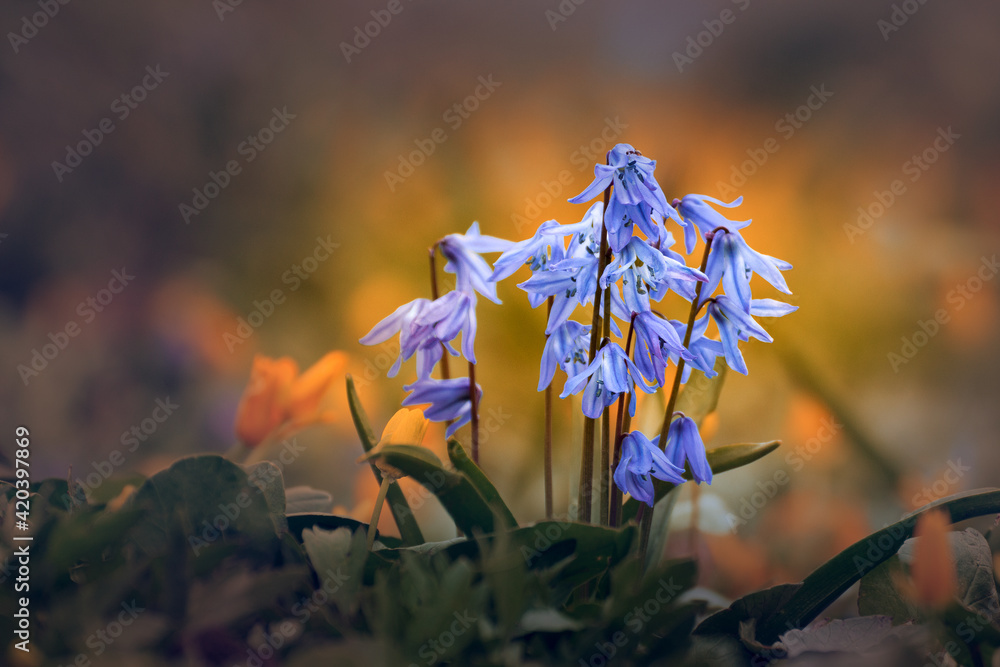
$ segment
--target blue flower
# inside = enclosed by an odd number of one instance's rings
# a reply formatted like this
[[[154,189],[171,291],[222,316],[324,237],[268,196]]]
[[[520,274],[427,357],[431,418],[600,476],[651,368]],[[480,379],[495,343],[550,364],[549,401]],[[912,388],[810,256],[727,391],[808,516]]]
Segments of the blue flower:
[[[674,465],[656,444],[660,436],[651,441],[641,432],[635,431],[625,436],[622,441],[621,459],[613,475],[614,482],[622,491],[652,507],[655,499],[653,483],[650,476],[676,484],[681,484],[684,480],[681,476],[683,469]]]
[[[442,355],[441,346],[434,343],[444,343],[446,348],[454,355],[458,355],[449,344],[458,334],[462,332],[462,353],[469,362],[476,363],[474,344],[477,329],[476,308],[476,295],[455,290],[448,293],[427,305],[425,309],[418,315],[414,322],[417,327],[426,327],[430,330],[424,333],[424,341],[420,346],[437,350],[433,358],[422,364],[418,353],[418,377],[427,377]]]
[[[682,383],[687,383],[693,369],[701,370],[709,379],[714,377],[718,374],[714,369],[714,364],[717,357],[724,356],[724,350],[721,342],[704,336],[710,319],[707,314],[701,318],[695,321],[687,350],[691,354],[691,358],[687,359],[681,377]],[[678,336],[684,336],[686,332],[686,325],[680,322],[671,320],[670,322]],[[680,358],[676,353],[671,352],[668,359],[677,365]]]
[[[637,313],[634,319],[634,330],[636,339],[634,355],[635,363],[644,377],[651,382],[655,382],[659,388],[665,384],[665,370],[671,354],[689,361],[695,358],[684,347],[674,323],[664,319],[650,311]],[[680,325],[683,332],[683,326],[678,321],[675,325]],[[664,350],[669,354],[664,357]]]
[[[725,294],[739,302],[745,312],[749,313],[752,297],[750,286],[750,279],[755,272],[778,290],[786,294],[791,293],[780,271],[790,269],[792,265],[762,254],[750,248],[739,232],[734,230],[728,232],[719,230],[715,235],[705,272],[709,280],[705,294],[712,294],[721,281]]]
[[[683,470],[686,462],[690,468],[692,476],[699,483],[703,482],[711,484],[712,480],[712,471],[707,460],[705,448],[696,424],[686,416],[681,414],[670,425],[667,437],[666,457],[676,466]]]
[[[719,331],[726,361],[731,369],[744,375],[748,372],[745,362],[739,349],[739,340],[747,341],[751,336],[765,342],[773,342],[772,337],[743,309],[741,305],[725,295],[720,295],[708,301],[707,314],[711,316]]]
[[[574,321],[567,321],[554,330],[546,341],[542,355],[538,391],[542,391],[551,383],[557,367],[562,369],[569,377],[573,377],[583,370],[588,364],[590,331],[590,327]]]
[[[625,305],[634,312],[641,312],[649,310],[650,289],[655,291],[665,279],[671,278],[676,280],[703,281],[707,280],[706,276],[698,270],[687,266],[673,258],[665,255],[659,250],[650,246],[639,237],[633,237],[621,250],[607,266],[601,280],[602,289],[625,275],[622,285]]]
[[[448,261],[444,268],[446,272],[456,274],[457,289],[470,294],[475,290],[495,303],[501,303],[497,296],[495,283],[491,281],[492,271],[486,261],[481,257],[479,253],[504,252],[513,244],[509,241],[480,234],[478,222],[473,222],[466,234],[448,234],[437,244],[442,254]]]
[[[688,255],[693,251],[697,238],[697,231],[703,236],[721,226],[733,231],[744,228],[750,224],[750,220],[744,221],[737,221],[729,220],[710,206],[708,202],[728,208],[733,208],[741,205],[744,198],[740,197],[732,202],[726,203],[718,199],[704,195],[690,194],[679,200],[675,199],[672,203],[684,218],[685,238]]]
[[[597,257],[590,258],[567,258],[552,264],[548,270],[536,273],[529,279],[517,286],[536,297],[531,305],[537,305],[536,300],[540,303],[547,297],[553,297],[553,304],[545,334],[550,335],[569,318],[575,308],[593,299],[597,280]]]
[[[667,216],[669,207],[661,189],[655,179],[654,172],[656,162],[643,156],[629,144],[618,144],[609,152],[607,165],[595,164],[595,180],[582,192],[568,201],[572,203],[583,203],[592,199],[600,194],[614,181],[613,195],[620,203],[630,205],[646,204],[662,215]]]
[[[442,344],[452,355],[459,355],[449,344],[458,334],[462,332],[462,352],[468,360],[475,363],[474,346],[476,332],[475,295],[452,291],[436,300],[418,299],[399,307],[395,312],[382,320],[359,341],[366,345],[374,345],[384,342],[397,333],[400,337],[400,353],[387,375],[392,378],[398,373],[401,363],[417,355],[418,378],[428,377],[443,354]]]
[[[582,410],[586,416],[595,419],[623,393],[628,392],[631,398],[629,405],[630,415],[635,416],[635,386],[647,393],[652,393],[654,389],[646,385],[637,367],[617,343],[608,342],[598,352],[595,359],[584,369],[568,379],[560,397],[564,398],[583,389]]]
[[[624,204],[615,197],[610,200],[605,219],[608,231],[608,242],[613,251],[618,252],[627,244],[634,234],[634,229],[637,225],[645,235],[648,242],[652,245],[657,245],[669,234],[663,225],[663,217],[669,217],[682,226],[683,221],[675,210],[667,204],[665,216],[648,204],[644,203],[636,204]]]
[[[401,306],[374,326],[370,332],[361,338],[359,342],[365,345],[374,345],[384,342],[396,334],[400,334],[400,353],[393,365],[388,372],[388,377],[393,377],[398,373],[401,363],[405,360],[409,359],[418,348],[426,335],[426,330],[420,329],[415,323],[416,319],[431,302],[427,299],[419,298]]]
[[[411,394],[402,401],[403,406],[430,404],[424,411],[424,415],[429,421],[442,422],[455,420],[446,430],[445,437],[449,439],[456,430],[470,421],[472,406],[470,399],[469,378],[457,378],[445,380],[430,378],[423,378],[403,388]],[[482,394],[481,388],[477,383],[477,405]]]
[[[550,263],[557,261],[565,256],[564,238],[575,234],[592,235],[595,225],[600,223],[601,202],[596,202],[587,212],[581,222],[570,225],[560,225],[556,220],[549,220],[542,223],[532,238],[516,243],[509,247],[494,264],[494,269],[489,281],[495,282],[508,277],[517,271],[522,265],[528,265],[532,272],[545,271]]]

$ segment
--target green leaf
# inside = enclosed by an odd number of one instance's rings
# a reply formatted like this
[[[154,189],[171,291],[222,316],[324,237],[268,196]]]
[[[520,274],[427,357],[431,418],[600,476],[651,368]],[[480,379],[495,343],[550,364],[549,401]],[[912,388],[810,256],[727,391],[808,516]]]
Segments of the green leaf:
[[[506,527],[516,528],[518,523],[495,487],[485,474],[466,453],[461,444],[456,439],[449,439],[448,444],[448,454],[451,462],[459,472],[466,476],[488,504],[496,510]]]
[[[358,529],[352,533],[348,528],[341,528],[331,531],[315,528],[303,530],[302,536],[304,546],[322,589],[327,591],[331,599],[344,614],[352,614],[357,611],[363,580],[363,574],[368,555],[366,544],[366,532]]]
[[[423,543],[425,540],[417,522],[402,490],[399,486],[394,484],[387,490],[386,501],[392,513],[404,543],[414,545]],[[346,380],[348,403],[354,424],[365,453],[370,453],[379,442],[375,437],[366,413],[357,394],[352,376],[348,373]],[[382,476],[375,463],[371,461],[371,468],[378,484],[381,485]]]
[[[714,474],[718,474],[741,467],[756,461],[777,449],[780,444],[779,440],[765,443],[749,443],[728,445],[715,448],[706,452],[708,463]],[[623,523],[630,521],[636,517],[639,507],[639,501],[630,497],[623,505]],[[669,493],[676,485],[668,483],[659,483],[655,485],[656,490],[655,499],[657,503]],[[689,480],[693,478],[689,470],[685,470],[684,477]]]
[[[201,455],[181,459],[165,470],[148,479],[131,498],[126,508],[145,512],[144,520],[136,525],[131,538],[144,551],[152,555],[163,554],[175,540],[180,540],[197,555],[202,549],[214,544],[234,543],[240,546],[241,555],[257,557],[268,563],[280,547],[270,509],[261,490],[252,483],[241,467],[218,455]]]
[[[752,620],[758,621],[771,617],[789,601],[803,585],[797,582],[796,584],[783,584],[751,593],[733,602],[728,608],[715,613],[700,623],[694,632],[698,635],[726,635],[736,638],[740,638],[740,624]]]
[[[282,472],[275,464],[269,461],[262,461],[244,467],[249,480],[261,493],[270,511],[271,520],[275,528],[276,534],[280,536],[286,533],[288,529],[286,518],[286,500]]]
[[[438,458],[429,449],[414,445],[386,445],[369,454],[368,459],[377,465],[384,465],[401,472],[418,482],[435,495],[455,522],[456,526],[470,536],[475,532],[490,533],[494,532],[494,513],[490,506],[465,475],[445,469]]]
[[[911,620],[924,621],[924,616],[917,607],[909,602],[895,587],[895,578],[905,576],[905,569],[898,555],[894,555],[861,578],[858,595],[858,611],[863,616],[886,616],[891,618],[893,625],[899,625]]]
[[[313,512],[328,513],[333,509],[333,497],[329,492],[306,486],[296,486],[285,489],[286,507],[286,514],[293,514]]]
[[[801,588],[778,613],[759,626],[758,636],[764,644],[774,643],[780,634],[789,629],[803,627],[813,620],[856,581],[893,556],[912,533],[918,518],[933,507],[949,511],[952,523],[979,516],[1000,512],[1000,489],[967,492],[936,501],[908,515],[901,520],[876,532],[848,548],[820,567],[806,578]]]
[[[652,570],[658,565],[664,554],[669,528],[670,519],[675,504],[680,494],[671,489],[664,498],[654,504],[653,515],[646,555],[646,570]]]

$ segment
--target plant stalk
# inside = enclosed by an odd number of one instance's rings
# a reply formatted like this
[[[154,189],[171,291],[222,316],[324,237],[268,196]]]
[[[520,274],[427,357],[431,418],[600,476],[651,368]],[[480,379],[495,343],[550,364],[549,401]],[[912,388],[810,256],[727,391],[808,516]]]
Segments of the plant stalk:
[[[471,405],[471,456],[474,463],[479,466],[479,410],[475,376],[475,364],[469,361],[469,393]]]
[[[585,416],[584,420],[580,484],[578,501],[579,509],[579,520],[588,524],[592,517],[594,440],[595,438],[595,419]],[[606,257],[608,245],[606,225],[603,220],[604,213],[607,209],[611,192],[611,184],[604,190],[604,208],[602,212],[602,227],[599,254],[598,277],[595,293],[588,362],[592,362],[596,356],[601,335],[601,320],[600,316],[602,291],[600,283],[600,278],[606,266]]]
[[[370,553],[375,538],[382,508],[390,486],[394,481],[385,475],[382,480],[378,494],[375,503],[372,516],[367,533],[367,549]]]
[[[552,381],[545,389],[544,398],[544,470],[545,504],[546,519],[551,519],[553,515],[553,480],[552,457]],[[551,295],[547,300],[548,306],[547,313],[551,314],[554,299]]]

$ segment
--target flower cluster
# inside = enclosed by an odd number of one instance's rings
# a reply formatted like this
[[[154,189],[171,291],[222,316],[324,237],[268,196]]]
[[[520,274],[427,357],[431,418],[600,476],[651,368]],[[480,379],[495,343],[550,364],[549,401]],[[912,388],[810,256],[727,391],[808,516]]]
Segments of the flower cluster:
[[[403,305],[372,328],[359,342],[368,345],[377,345],[399,334],[400,353],[387,375],[394,378],[403,363],[416,355],[417,381],[403,387],[410,394],[403,402],[403,406],[429,404],[423,415],[431,421],[451,422],[446,431],[446,438],[472,419],[471,378],[439,379],[430,376],[446,351],[453,356],[460,356],[451,343],[461,334],[461,354],[471,365],[476,363],[474,345],[477,327],[476,313],[477,293],[498,304],[495,281],[491,277],[492,270],[480,254],[506,251],[512,243],[495,237],[481,235],[478,223],[474,222],[464,235],[450,234],[439,241],[435,246],[446,259],[445,271],[456,275],[456,288],[433,301],[420,298]],[[477,384],[475,389],[477,400],[483,391]]]
[[[751,221],[730,221],[709,204],[732,208],[742,203],[742,198],[728,204],[704,195],[690,195],[668,202],[654,175],[656,163],[626,144],[618,144],[608,154],[607,165],[596,164],[594,181],[569,202],[585,203],[604,193],[607,206],[597,200],[577,224],[563,226],[553,220],[543,222],[532,238],[512,245],[498,260],[491,278],[497,280],[510,276],[519,266],[528,265],[533,275],[519,286],[528,293],[533,308],[551,298],[551,308],[546,330],[549,337],[542,355],[539,390],[551,384],[557,366],[567,374],[561,398],[582,392],[582,411],[594,420],[618,399],[628,397],[630,415],[635,413],[636,389],[649,393],[666,386],[670,361],[682,367],[681,381],[686,383],[693,368],[711,377],[716,357],[723,357],[730,368],[745,375],[748,371],[738,345],[752,337],[769,343],[772,339],[753,317],[774,317],[792,312],[796,307],[773,300],[751,298],[750,281],[755,273],[781,292],[790,293],[780,272],[792,267],[787,263],[751,249],[740,233]],[[695,481],[711,482],[711,475],[696,424],[682,414],[671,422],[665,446],[637,432],[622,435],[622,456],[613,477],[620,489],[652,505],[652,477],[677,483],[686,463]],[[577,306],[586,305],[608,290],[611,313],[603,313],[603,299],[594,305],[602,317],[610,317],[609,330],[618,338],[624,338],[617,319],[632,326],[635,342],[634,351],[611,339],[603,339],[593,359],[589,359],[591,327],[569,319]],[[688,323],[662,317],[653,307],[671,292],[692,303],[692,313],[702,315]],[[684,236],[686,255],[692,255],[700,237],[707,245],[703,271],[686,264],[685,256],[672,249],[676,241],[664,222],[675,222]],[[708,323],[714,323],[719,338],[708,337]]]
[[[567,374],[561,397],[582,393],[582,412],[594,420],[614,403],[627,397],[630,415],[635,415],[636,389],[649,394],[668,385],[668,365],[673,361],[684,384],[694,368],[712,378],[716,359],[721,357],[734,372],[748,373],[739,345],[752,338],[771,343],[771,337],[754,318],[783,316],[796,308],[776,300],[752,298],[750,283],[754,273],[784,294],[790,294],[781,272],[792,268],[788,263],[752,250],[741,233],[751,222],[730,220],[713,207],[732,208],[742,204],[742,198],[729,203],[702,195],[690,195],[668,202],[654,175],[656,163],[627,144],[618,144],[608,153],[606,165],[596,164],[594,181],[569,202],[583,204],[603,194],[574,225],[545,220],[531,238],[515,243],[481,235],[476,223],[463,235],[450,234],[435,245],[448,261],[445,270],[456,275],[456,290],[434,300],[416,299],[377,324],[360,342],[375,345],[399,333],[400,354],[388,375],[396,375],[402,362],[416,356],[417,380],[404,388],[410,393],[403,405],[430,404],[424,414],[430,420],[451,422],[448,435],[471,418],[481,390],[466,379],[437,379],[430,376],[445,352],[459,355],[452,342],[462,334],[461,353],[473,365],[477,294],[497,303],[496,283],[527,265],[532,276],[520,284],[533,308],[548,302],[547,341],[542,352],[538,390],[544,390],[552,383],[557,367]],[[617,486],[637,499],[653,504],[652,478],[679,483],[686,465],[695,481],[711,482],[712,475],[696,423],[682,415],[668,415],[667,443],[650,440],[639,431],[621,435],[621,459],[613,475]],[[663,317],[655,308],[671,292],[692,304],[687,323]],[[571,318],[579,306],[592,305],[607,335]],[[690,267],[685,258],[694,252],[700,238],[706,244],[701,268]],[[675,241],[665,222],[669,220],[683,233],[685,255],[674,250]],[[481,253],[502,252],[491,270]],[[712,323],[718,337],[708,334]],[[627,337],[620,323],[629,325]]]

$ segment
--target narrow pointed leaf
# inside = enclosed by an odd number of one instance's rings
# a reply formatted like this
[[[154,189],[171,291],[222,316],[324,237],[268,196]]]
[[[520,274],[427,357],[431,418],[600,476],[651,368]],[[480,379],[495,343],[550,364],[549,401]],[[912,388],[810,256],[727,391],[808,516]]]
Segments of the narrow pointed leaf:
[[[413,545],[422,544],[425,540],[404,494],[398,485],[394,484],[388,489],[386,500],[404,542]],[[366,453],[370,452],[378,443],[370,424],[366,413],[357,394],[352,375],[347,375],[346,382],[349,408],[363,448]],[[382,476],[375,463],[371,461],[371,468],[378,484],[381,485]]]
[[[918,518],[932,508],[941,508],[949,512],[952,523],[979,516],[1000,513],[1000,489],[988,489],[953,495],[925,506],[853,545],[822,565],[805,579],[797,593],[775,614],[758,625],[758,637],[765,643],[774,643],[779,635],[792,628],[802,628],[812,621],[859,579],[896,554],[905,541],[911,537]]]
[[[459,472],[466,476],[481,495],[496,511],[508,528],[517,528],[517,521],[495,487],[485,474],[469,457],[460,443],[452,438],[448,443],[448,454],[451,462]]]
[[[494,515],[490,505],[465,475],[445,469],[438,458],[429,449],[414,445],[384,445],[365,457],[375,465],[386,466],[414,479],[435,495],[454,520],[457,527],[469,536],[475,531],[490,533],[494,531]]]

